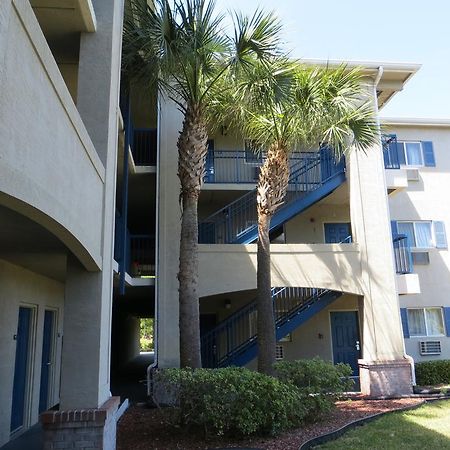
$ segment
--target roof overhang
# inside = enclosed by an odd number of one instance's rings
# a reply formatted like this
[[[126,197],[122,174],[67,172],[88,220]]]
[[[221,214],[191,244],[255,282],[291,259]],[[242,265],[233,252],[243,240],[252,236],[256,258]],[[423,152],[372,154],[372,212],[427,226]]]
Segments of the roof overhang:
[[[308,65],[313,65],[335,67],[345,64],[348,68],[354,68],[359,67],[364,75],[378,82],[376,87],[378,102],[378,108],[380,109],[390,101],[395,94],[403,89],[405,85],[420,68],[421,64],[405,63],[356,61],[320,60],[308,59],[301,61]]]
[[[30,0],[31,5],[43,31],[47,39],[54,40],[66,35],[83,32],[96,32],[96,18],[94,9],[92,4],[92,0]]]
[[[398,126],[421,127],[419,126],[428,127],[435,127],[450,128],[450,119],[422,118],[382,118],[381,121],[382,124],[388,126]]]

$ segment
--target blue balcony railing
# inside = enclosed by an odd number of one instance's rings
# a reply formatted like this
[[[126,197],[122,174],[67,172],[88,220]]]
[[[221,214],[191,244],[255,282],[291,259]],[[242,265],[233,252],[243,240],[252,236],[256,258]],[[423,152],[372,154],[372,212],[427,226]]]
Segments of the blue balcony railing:
[[[291,171],[284,206],[276,213],[283,214],[283,220],[288,220],[289,213],[286,209],[292,202],[296,202],[295,211],[290,211],[296,214],[308,203],[309,195],[332,182],[345,172],[345,159],[337,160],[332,151],[325,149],[318,152],[302,153],[299,158],[291,162]],[[204,244],[241,243],[248,243],[248,233],[256,231],[257,215],[256,201],[257,193],[255,188],[236,200],[221,208],[211,215],[199,222],[199,242]],[[312,201],[318,201],[322,196],[316,196]],[[299,202],[302,198],[306,203]]]
[[[384,162],[386,169],[399,169],[400,167],[398,149],[397,140],[395,135],[382,135],[382,143]]]
[[[153,128],[134,128],[133,139],[131,147],[134,162],[136,166],[156,166],[157,144],[157,130]]]
[[[409,274],[413,272],[413,263],[411,249],[406,235],[400,234],[398,235],[394,235],[393,238],[394,253],[396,269],[396,274]]]
[[[225,150],[217,150],[213,151],[209,151],[206,160],[206,174],[204,180],[206,184],[215,183],[236,183],[255,184],[259,176],[259,169],[263,162],[265,155],[259,158],[255,155],[251,154],[249,159],[249,153],[241,150],[235,150],[231,151]],[[312,153],[296,153],[291,154],[290,161],[291,168],[303,160],[310,158]]]
[[[133,276],[137,277],[144,276],[155,276],[155,267],[154,263],[155,259],[155,235],[137,234],[132,234],[129,236],[130,249],[129,253],[130,257],[128,268],[128,273]]]

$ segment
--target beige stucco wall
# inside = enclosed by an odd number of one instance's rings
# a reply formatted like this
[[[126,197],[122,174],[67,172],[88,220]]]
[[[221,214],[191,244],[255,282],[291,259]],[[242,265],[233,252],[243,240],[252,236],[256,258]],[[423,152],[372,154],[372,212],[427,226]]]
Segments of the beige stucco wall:
[[[292,342],[284,342],[277,344],[283,346],[285,359],[289,360],[293,360],[301,358],[311,358],[318,356],[327,360],[333,361],[332,342],[330,315],[331,311],[358,311],[358,300],[356,295],[344,295],[338,299],[318,314],[314,316],[301,327],[295,330],[292,334]]]
[[[64,286],[58,282],[11,264],[0,259],[0,400],[2,407],[0,411],[0,446],[9,441],[12,393],[15,359],[15,343],[13,336],[17,331],[19,305],[35,307],[32,336],[33,349],[30,361],[31,372],[30,376],[29,411],[26,421],[26,425],[32,425],[38,421],[38,413],[41,367],[43,331],[43,325],[45,309],[51,309],[56,311],[57,319],[57,334],[55,356],[55,364],[52,376],[52,394],[51,406],[59,402],[59,391],[60,369],[63,324]]]
[[[325,238],[324,223],[350,223],[350,212],[348,203],[338,204],[339,205],[329,204],[325,204],[319,203],[311,207],[302,214],[295,217],[285,224],[285,238],[287,243],[309,243],[313,244],[325,242]]]
[[[361,269],[358,244],[271,244],[272,286],[317,287],[358,294],[362,292],[359,280],[361,275]],[[199,248],[199,258],[200,266],[199,295],[202,297],[222,293],[256,289],[256,245],[213,245],[201,244]]]
[[[436,220],[445,222],[447,238],[450,243],[450,204],[447,199],[450,191],[450,127],[424,126],[414,125],[416,126],[394,126],[389,128],[389,132],[395,133],[398,140],[432,141],[435,155],[436,167],[423,167],[419,169],[420,181],[409,181],[406,189],[394,195],[389,197],[391,220]],[[429,251],[430,265],[414,265],[414,272],[418,274],[421,293],[416,295],[404,295],[400,297],[400,307],[450,306],[450,299],[448,295],[450,288],[450,252],[446,249],[431,248]],[[417,361],[442,358],[450,359],[450,338],[444,337],[436,338],[441,341],[442,349],[442,356],[431,356],[425,357],[420,355],[418,342],[422,340],[434,340],[434,338],[413,338],[405,339],[407,352]]]
[[[5,0],[0,7],[0,27],[2,31],[0,38],[0,90],[2,94],[0,105],[0,135],[2,162],[0,166],[0,202],[40,223],[60,238],[90,270],[101,268],[102,197],[103,193],[104,170],[43,35],[28,1],[24,0]]]

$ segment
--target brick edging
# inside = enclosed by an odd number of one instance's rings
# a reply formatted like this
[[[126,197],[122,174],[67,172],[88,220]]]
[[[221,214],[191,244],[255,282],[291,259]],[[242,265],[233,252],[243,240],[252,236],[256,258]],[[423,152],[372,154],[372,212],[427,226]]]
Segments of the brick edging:
[[[45,411],[40,416],[40,421],[44,426],[49,424],[60,425],[71,423],[88,422],[93,426],[103,426],[110,416],[115,413],[119,405],[120,401],[120,397],[111,397],[102,405],[98,408],[79,409],[56,411]]]

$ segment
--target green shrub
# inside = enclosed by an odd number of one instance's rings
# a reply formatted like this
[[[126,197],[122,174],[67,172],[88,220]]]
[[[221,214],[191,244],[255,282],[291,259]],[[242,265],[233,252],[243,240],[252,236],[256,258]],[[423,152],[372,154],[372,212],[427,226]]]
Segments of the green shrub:
[[[155,376],[154,382],[161,388],[161,384],[165,387],[167,398],[171,398],[178,407],[173,410],[175,414],[173,418],[177,424],[184,426],[199,426],[204,428],[205,432],[218,435],[228,434],[239,435],[262,434],[276,434],[284,430],[299,424],[305,416],[305,411],[299,391],[293,384],[285,384],[275,378],[242,368],[231,367],[220,369],[162,369]]]
[[[435,361],[429,361],[415,364],[416,383],[422,386],[426,386],[442,384],[450,384],[450,360],[437,360]]]
[[[321,359],[317,357],[312,359],[307,359],[292,361],[283,361],[275,364],[275,368],[277,376],[283,382],[292,384],[298,388],[301,394],[305,399],[303,402],[307,409],[307,418],[310,420],[316,420],[332,409],[336,400],[342,393],[351,389],[353,385],[353,380],[349,379],[352,373],[351,366],[344,364],[340,364],[334,365],[330,362]]]

